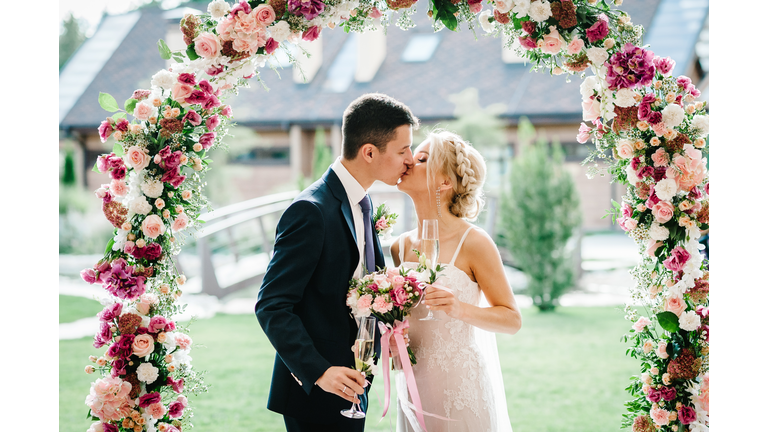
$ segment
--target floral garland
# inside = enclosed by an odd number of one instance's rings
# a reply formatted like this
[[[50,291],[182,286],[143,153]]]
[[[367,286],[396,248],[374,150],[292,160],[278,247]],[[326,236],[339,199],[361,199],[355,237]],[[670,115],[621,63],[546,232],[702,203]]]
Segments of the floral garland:
[[[211,1],[207,14],[185,16],[180,23],[187,49],[173,53],[162,40],[157,44],[162,57],[177,63],[153,75],[150,89],[137,89],[120,110],[114,97],[100,93],[99,104],[113,114],[98,127],[102,143],[111,137],[116,141],[111,154],[100,156],[94,170],[111,175],[111,181],[95,191],[103,203],[103,212],[116,229],[101,261],[80,273],[88,283],[100,283],[111,295],[99,317],[102,322],[93,345],[108,348],[104,356],[90,359],[96,366],[86,366],[86,373],[100,371],[103,377],[95,381],[86,400],[93,423],[88,432],[145,431],[175,432],[191,427],[192,412],[185,395],[207,391],[201,375],[191,367],[189,330],[171,320],[185,309],[176,303],[186,278],[177,271],[172,259],[180,250],[186,232],[198,228],[200,211],[208,203],[201,192],[210,149],[222,146],[233,111],[221,101],[247,83],[279,48],[293,60],[290,44],[315,40],[325,27],[359,32],[390,24],[395,12],[400,14],[397,25],[405,29],[413,26],[414,0],[243,0],[233,5],[221,0]],[[700,94],[687,77],[670,77],[675,61],[658,57],[639,44],[644,29],[631,23],[630,17],[602,0],[488,0],[494,9],[483,11],[482,0],[429,0],[435,29],[457,30],[463,21],[473,30],[476,18],[485,32],[503,36],[537,69],[583,76],[589,67],[595,75],[585,78],[581,88],[585,121],[579,129],[578,142],[594,141],[596,147],[585,163],[606,159],[612,179],[629,186],[623,203],[608,213],[642,246],[643,262],[631,272],[637,282],[632,295],[646,306],[648,317],[637,317],[637,311],[628,306],[627,317],[635,322],[626,340],[633,343],[629,354],[642,361],[642,375],[634,377],[628,390],[633,396],[623,423],[636,431],[708,431],[708,264],[698,251],[699,230],[708,229],[708,182],[706,166],[708,119],[703,102],[694,101]],[[395,217],[382,207],[377,232],[390,230]],[[599,172],[597,163],[589,169],[590,177]]]

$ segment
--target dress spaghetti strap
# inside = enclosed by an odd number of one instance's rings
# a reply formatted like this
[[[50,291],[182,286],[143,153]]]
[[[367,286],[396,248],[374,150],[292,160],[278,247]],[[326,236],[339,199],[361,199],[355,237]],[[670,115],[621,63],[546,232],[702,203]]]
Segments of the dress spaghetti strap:
[[[456,258],[457,258],[462,245],[470,231],[471,230],[476,227],[470,226],[465,232],[460,241],[456,249],[452,259],[449,265],[454,265]]]
[[[404,240],[405,234],[402,234],[399,238],[399,251],[398,256],[399,254],[399,260],[401,265],[403,264],[404,256]]]

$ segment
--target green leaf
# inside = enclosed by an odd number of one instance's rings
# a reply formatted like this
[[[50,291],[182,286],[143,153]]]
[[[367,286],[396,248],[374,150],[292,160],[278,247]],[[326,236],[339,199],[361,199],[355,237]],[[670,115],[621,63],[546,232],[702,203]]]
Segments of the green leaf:
[[[171,57],[171,51],[170,49],[164,41],[164,40],[160,39],[157,44],[160,55],[164,60],[169,60]]]
[[[138,100],[131,98],[127,100],[126,100],[124,104],[124,108],[127,113],[132,115],[136,105],[138,102]]]
[[[195,60],[199,58],[199,57],[196,52],[194,46],[194,44],[190,44],[186,49],[186,53],[189,59],[191,60]]]
[[[122,112],[120,112],[115,114],[111,118],[115,120],[127,118],[126,113]]]
[[[121,157],[125,154],[121,144],[119,143],[115,143],[113,147],[112,152],[115,153],[116,156]]]
[[[92,169],[93,172],[101,173],[99,169],[98,168],[98,163],[97,161],[94,165],[94,167]]]
[[[660,313],[656,315],[660,325],[664,330],[674,333],[680,330],[678,317],[672,312],[666,311]]]
[[[109,112],[114,112],[119,111],[118,105],[114,97],[107,93],[100,92],[99,94],[98,101],[101,107],[105,110]]]
[[[110,253],[115,242],[113,237],[108,243],[105,250],[105,255]]]

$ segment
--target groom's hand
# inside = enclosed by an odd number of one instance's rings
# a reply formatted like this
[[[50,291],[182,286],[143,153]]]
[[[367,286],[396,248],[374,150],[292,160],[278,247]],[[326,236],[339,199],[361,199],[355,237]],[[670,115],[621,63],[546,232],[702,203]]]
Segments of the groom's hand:
[[[359,371],[347,367],[333,366],[326,370],[316,383],[322,390],[336,395],[350,402],[356,403],[360,402],[356,395],[363,394],[363,388],[365,384],[365,379]]]

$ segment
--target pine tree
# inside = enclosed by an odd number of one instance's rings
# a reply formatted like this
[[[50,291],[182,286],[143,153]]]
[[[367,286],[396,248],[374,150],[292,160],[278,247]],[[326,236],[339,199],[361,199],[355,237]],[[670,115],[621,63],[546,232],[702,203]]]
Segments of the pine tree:
[[[61,69],[67,61],[87,38],[86,38],[84,30],[84,24],[70,13],[69,17],[62,22],[62,30],[59,41],[59,68]]]
[[[565,245],[581,222],[578,198],[573,181],[568,172],[563,169],[564,154],[560,145],[555,142],[551,148],[543,138],[531,145],[525,145],[534,135],[533,127],[527,119],[522,119],[519,126],[522,153],[513,160],[508,187],[503,199],[501,224],[506,244],[516,263],[529,278],[528,291],[535,305],[542,311],[555,309],[555,300],[571,287],[574,281],[573,262],[566,253]]]

